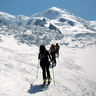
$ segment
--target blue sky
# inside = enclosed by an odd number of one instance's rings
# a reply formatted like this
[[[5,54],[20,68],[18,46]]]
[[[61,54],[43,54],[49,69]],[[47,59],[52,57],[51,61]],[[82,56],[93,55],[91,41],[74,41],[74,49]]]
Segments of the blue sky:
[[[62,9],[66,9],[72,13],[83,18],[87,20],[95,20],[96,22],[96,0],[0,0],[0,11],[2,11],[6,12],[10,14],[17,15],[21,14],[29,16],[35,13],[41,12],[49,8],[54,6],[57,7],[58,7]]]

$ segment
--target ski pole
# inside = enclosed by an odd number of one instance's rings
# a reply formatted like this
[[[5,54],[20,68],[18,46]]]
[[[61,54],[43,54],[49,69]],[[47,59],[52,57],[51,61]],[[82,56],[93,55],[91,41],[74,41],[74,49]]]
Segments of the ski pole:
[[[55,81],[54,70],[52,66],[53,77],[54,87],[55,85]]]
[[[39,65],[39,61],[38,59],[38,64],[37,69],[36,76],[34,80],[31,85],[33,86],[35,82],[38,77]]]

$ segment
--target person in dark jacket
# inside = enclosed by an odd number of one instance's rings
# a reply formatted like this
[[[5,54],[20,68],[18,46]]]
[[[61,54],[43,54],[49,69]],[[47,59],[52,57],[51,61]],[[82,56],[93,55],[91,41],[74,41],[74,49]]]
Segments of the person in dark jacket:
[[[51,60],[50,54],[49,53],[46,49],[44,45],[40,45],[39,52],[38,59],[40,59],[40,65],[42,69],[43,81],[43,85],[47,83],[49,84],[51,81],[50,70],[49,69],[50,63],[49,58]]]
[[[59,58],[59,53],[60,47],[58,43],[56,43],[55,49],[56,57]]]

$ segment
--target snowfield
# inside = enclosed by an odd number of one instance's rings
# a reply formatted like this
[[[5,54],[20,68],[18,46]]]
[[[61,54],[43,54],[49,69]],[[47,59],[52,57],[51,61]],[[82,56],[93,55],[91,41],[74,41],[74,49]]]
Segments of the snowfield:
[[[51,67],[50,69],[52,80],[52,82],[47,90],[39,86],[42,84],[42,73],[40,66],[38,67],[39,63],[38,58],[39,47],[38,47],[34,45],[29,46],[25,44],[20,44],[12,37],[8,37],[2,36],[2,41],[0,41],[0,96],[96,96],[96,51],[96,46],[81,48],[69,48],[62,45],[60,49],[60,56],[61,57],[57,58],[57,66],[52,69]],[[47,45],[47,49],[49,48]],[[53,73],[54,71],[54,75]]]

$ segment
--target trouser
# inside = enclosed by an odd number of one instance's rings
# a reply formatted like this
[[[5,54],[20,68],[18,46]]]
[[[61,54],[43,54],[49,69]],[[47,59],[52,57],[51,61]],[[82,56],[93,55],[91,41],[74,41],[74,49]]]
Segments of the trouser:
[[[56,65],[56,59],[55,52],[51,52],[52,59],[52,63],[53,61]]]
[[[50,63],[48,62],[40,62],[40,65],[42,69],[43,80],[45,80],[49,78],[51,78],[49,68]]]

